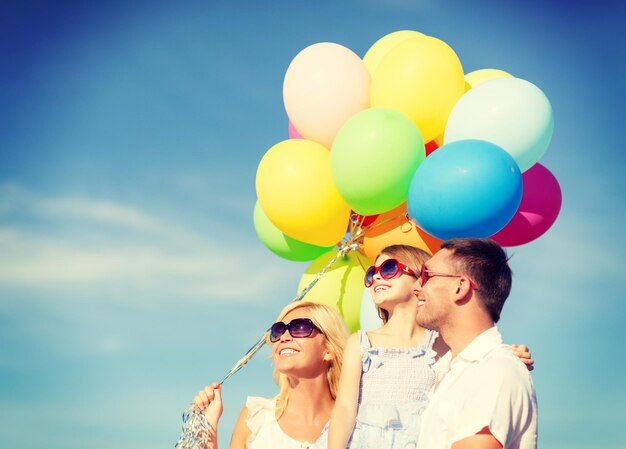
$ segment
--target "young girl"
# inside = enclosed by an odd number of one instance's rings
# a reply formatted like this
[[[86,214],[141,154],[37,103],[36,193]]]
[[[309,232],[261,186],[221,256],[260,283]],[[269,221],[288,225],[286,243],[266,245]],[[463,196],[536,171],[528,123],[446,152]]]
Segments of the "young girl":
[[[329,436],[329,449],[414,448],[420,431],[420,416],[427,404],[429,391],[435,380],[435,374],[431,367],[436,358],[446,353],[449,348],[436,332],[419,327],[416,323],[417,305],[417,294],[421,288],[419,276],[422,265],[432,256],[418,248],[402,245],[393,245],[384,249],[376,259],[376,265],[369,268],[365,276],[365,285],[369,288],[384,324],[381,328],[370,332],[359,331],[350,336],[346,345],[338,393],[332,414]],[[525,346],[514,346],[513,349],[517,356],[532,369],[533,362]]]
[[[386,247],[376,260],[376,265],[368,269],[364,283],[369,287],[384,324],[381,328],[367,333],[359,331],[349,337],[344,354],[344,360],[337,398],[331,419],[329,438],[329,449],[362,448],[396,448],[415,447],[419,433],[419,417],[427,403],[428,393],[435,379],[431,367],[437,354],[442,355],[448,349],[435,332],[418,327],[415,320],[417,311],[417,293],[420,289],[419,276],[421,265],[430,258],[429,254],[417,248],[401,245]]]

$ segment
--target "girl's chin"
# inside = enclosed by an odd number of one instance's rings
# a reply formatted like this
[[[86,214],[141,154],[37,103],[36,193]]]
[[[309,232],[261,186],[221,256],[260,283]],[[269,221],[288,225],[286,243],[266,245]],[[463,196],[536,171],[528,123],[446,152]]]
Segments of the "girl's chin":
[[[375,306],[381,308],[392,307],[399,304],[409,301],[413,298],[407,296],[406,298],[389,295],[383,294],[387,292],[381,292],[379,295],[372,296],[373,302]]]
[[[382,291],[372,295],[372,298],[375,304],[378,306],[384,303],[391,301],[395,300],[394,299],[391,295],[389,295],[388,291]]]
[[[385,298],[379,297],[372,297],[373,301],[376,306],[379,306],[386,302]]]

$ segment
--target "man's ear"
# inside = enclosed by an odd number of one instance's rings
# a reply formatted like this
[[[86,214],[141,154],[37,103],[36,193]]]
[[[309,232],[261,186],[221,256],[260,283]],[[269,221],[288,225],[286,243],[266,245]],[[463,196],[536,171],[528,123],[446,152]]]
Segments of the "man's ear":
[[[457,283],[455,291],[454,300],[455,302],[459,302],[467,298],[471,290],[471,287],[467,279],[460,277],[457,279]]]

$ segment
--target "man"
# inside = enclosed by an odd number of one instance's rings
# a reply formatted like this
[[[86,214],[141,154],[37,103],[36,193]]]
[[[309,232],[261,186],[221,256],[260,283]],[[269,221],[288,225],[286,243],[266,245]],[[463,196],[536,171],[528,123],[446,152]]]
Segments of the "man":
[[[537,408],[533,383],[526,367],[502,341],[501,335],[495,326],[511,287],[511,273],[504,250],[495,242],[485,239],[453,239],[444,243],[439,251],[422,268],[421,289],[418,293],[417,324],[438,331],[451,350],[434,365],[437,380],[431,392],[430,402],[423,415],[418,449],[474,449],[509,448],[536,449],[537,429]]]

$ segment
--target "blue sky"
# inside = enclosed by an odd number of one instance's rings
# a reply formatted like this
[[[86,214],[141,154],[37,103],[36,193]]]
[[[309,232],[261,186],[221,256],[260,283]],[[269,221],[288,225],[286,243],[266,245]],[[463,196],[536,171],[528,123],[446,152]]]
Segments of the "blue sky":
[[[180,415],[198,388],[223,376],[295,295],[299,279],[308,264],[279,259],[260,243],[252,225],[256,168],[266,150],[287,137],[287,120],[282,101],[282,80],[288,64],[300,50],[315,42],[336,41],[362,56],[377,39],[395,30],[410,29],[443,39],[457,52],[466,72],[487,67],[500,68],[539,86],[551,101],[556,121],[552,143],[541,161],[558,178],[563,194],[563,208],[555,225],[540,239],[511,251],[515,282],[499,327],[508,341],[528,343],[538,364],[534,373],[540,408],[540,445],[546,449],[621,448],[626,442],[623,424],[626,368],[621,356],[626,308],[617,287],[623,278],[624,162],[623,104],[625,99],[623,22],[624,7],[615,2],[542,2],[361,0],[340,2],[271,1],[123,2],[25,2],[1,8],[0,35],[0,437],[3,446],[19,449],[44,445],[51,449],[172,447],[180,432]],[[246,395],[271,395],[274,391],[266,350],[224,386],[226,406],[220,439],[224,448]]]

